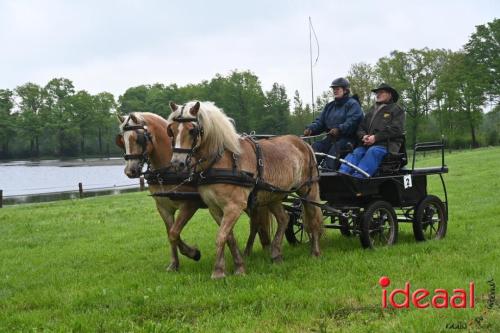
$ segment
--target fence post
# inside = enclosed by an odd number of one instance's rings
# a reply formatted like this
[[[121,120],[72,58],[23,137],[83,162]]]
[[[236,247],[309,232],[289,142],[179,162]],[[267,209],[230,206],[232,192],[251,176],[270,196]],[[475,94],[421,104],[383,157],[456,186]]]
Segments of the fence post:
[[[145,186],[144,181],[144,177],[142,176],[141,175],[139,180],[140,184],[140,191],[144,191]]]
[[[0,189],[0,208],[4,207],[3,206],[3,190]]]
[[[80,198],[83,198],[83,186],[81,182],[78,183],[79,191]]]

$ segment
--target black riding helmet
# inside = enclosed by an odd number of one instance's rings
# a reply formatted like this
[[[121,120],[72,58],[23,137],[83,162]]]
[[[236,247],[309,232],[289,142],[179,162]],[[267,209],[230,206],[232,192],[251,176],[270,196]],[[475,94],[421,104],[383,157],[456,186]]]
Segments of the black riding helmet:
[[[348,80],[342,77],[341,77],[333,80],[330,86],[331,88],[336,87],[341,87],[345,89],[349,89],[350,88],[350,84]]]

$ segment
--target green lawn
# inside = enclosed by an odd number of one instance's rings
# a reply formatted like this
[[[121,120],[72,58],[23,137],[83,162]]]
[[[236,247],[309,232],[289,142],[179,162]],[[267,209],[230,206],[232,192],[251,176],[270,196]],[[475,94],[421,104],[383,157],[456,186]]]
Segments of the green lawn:
[[[448,187],[450,206],[448,233],[444,240],[415,243],[410,224],[400,225],[399,244],[389,248],[363,251],[357,238],[345,238],[337,231],[327,230],[322,240],[322,258],[310,258],[308,245],[294,247],[284,244],[284,262],[280,265],[271,264],[269,256],[257,245],[252,256],[246,260],[248,275],[244,277],[229,276],[221,281],[211,281],[210,276],[214,260],[216,225],[205,211],[200,211],[184,230],[183,237],[188,243],[197,245],[203,253],[198,263],[181,256],[181,270],[177,274],[164,271],[170,255],[164,227],[151,199],[145,192],[51,203],[4,207],[0,211],[0,332],[23,331],[126,332],[286,332],[291,331],[344,332],[454,332],[446,324],[466,324],[469,331],[500,331],[500,314],[498,304],[491,310],[486,308],[489,291],[488,278],[499,284],[500,250],[500,148],[484,149],[446,154],[451,173],[445,176]],[[413,289],[464,288],[473,280],[476,286],[476,309],[422,309],[382,310],[378,279],[383,275],[389,276],[392,281],[390,288],[402,288],[410,280]],[[248,232],[248,219],[243,217],[235,227],[240,246],[244,245]],[[439,178],[430,181],[430,192],[442,197]],[[438,156],[424,158],[420,165],[435,165],[440,163]]]

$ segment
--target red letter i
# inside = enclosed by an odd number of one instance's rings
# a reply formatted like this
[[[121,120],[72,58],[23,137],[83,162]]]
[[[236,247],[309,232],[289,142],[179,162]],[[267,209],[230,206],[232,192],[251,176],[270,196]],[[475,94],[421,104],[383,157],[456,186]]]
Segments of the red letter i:
[[[471,308],[474,308],[475,303],[474,286],[474,281],[471,281],[469,285],[469,304]]]
[[[379,279],[379,283],[382,288],[388,287],[390,283],[390,279],[388,277],[384,276],[383,276]],[[388,290],[384,289],[382,291],[382,308],[387,308],[387,291]]]

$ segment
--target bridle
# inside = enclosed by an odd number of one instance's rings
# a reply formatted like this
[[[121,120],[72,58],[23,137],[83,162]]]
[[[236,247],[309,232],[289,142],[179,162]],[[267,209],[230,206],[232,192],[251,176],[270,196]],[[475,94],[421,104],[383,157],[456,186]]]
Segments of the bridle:
[[[145,125],[130,125],[127,123],[131,120],[129,115],[122,129],[122,132],[130,131],[134,131],[137,137],[136,142],[141,146],[142,150],[140,154],[124,154],[123,156],[126,161],[131,160],[138,160],[141,168],[146,162],[149,166],[149,158],[147,152],[147,147],[148,141],[152,143],[152,138]],[[143,132],[139,132],[138,130],[143,130]]]
[[[182,105],[180,114],[172,119],[173,122],[182,123],[192,123],[194,127],[189,131],[192,138],[192,144],[191,148],[175,148],[175,140],[172,140],[173,153],[187,154],[186,160],[186,164],[188,164],[192,157],[199,147],[198,144],[201,140],[204,134],[204,130],[199,121],[197,117],[183,117],[185,105]],[[169,136],[174,137],[169,127]]]

